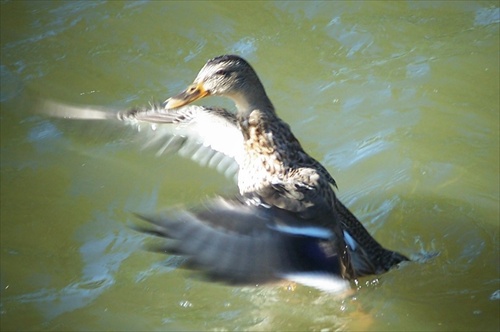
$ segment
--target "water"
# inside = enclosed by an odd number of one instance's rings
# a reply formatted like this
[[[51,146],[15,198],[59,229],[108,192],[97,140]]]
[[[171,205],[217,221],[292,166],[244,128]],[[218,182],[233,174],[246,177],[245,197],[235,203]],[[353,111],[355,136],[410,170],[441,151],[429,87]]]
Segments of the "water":
[[[498,330],[500,302],[499,249],[499,35],[500,12],[498,2],[234,2],[33,2],[1,1],[1,330],[370,330]],[[236,186],[231,181],[178,156],[157,159],[151,151],[140,151],[135,131],[104,124],[49,119],[36,114],[35,98],[126,109],[175,94],[189,84],[207,59],[225,53],[236,53],[246,57],[258,72],[280,115],[289,123],[305,148],[331,171],[339,186],[339,195],[383,245],[418,259],[420,253],[439,253],[433,260],[408,264],[379,277],[364,278],[354,295],[340,299],[303,286],[288,288],[281,286],[235,287],[205,282],[190,272],[179,269],[180,259],[143,251],[142,246],[152,241],[128,228],[136,222],[130,211],[150,211],[180,203],[191,205],[217,193],[231,193]],[[232,106],[228,101],[213,98],[202,104]]]

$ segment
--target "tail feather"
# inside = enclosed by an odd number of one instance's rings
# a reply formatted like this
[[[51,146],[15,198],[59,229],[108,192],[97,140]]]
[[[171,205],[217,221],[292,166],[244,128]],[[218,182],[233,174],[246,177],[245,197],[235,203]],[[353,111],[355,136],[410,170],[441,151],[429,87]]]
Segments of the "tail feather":
[[[338,200],[335,205],[338,213],[349,253],[349,255],[354,272],[354,277],[358,277],[375,274],[382,274],[403,261],[410,261],[407,257],[401,254],[384,248],[371,236],[359,220]]]

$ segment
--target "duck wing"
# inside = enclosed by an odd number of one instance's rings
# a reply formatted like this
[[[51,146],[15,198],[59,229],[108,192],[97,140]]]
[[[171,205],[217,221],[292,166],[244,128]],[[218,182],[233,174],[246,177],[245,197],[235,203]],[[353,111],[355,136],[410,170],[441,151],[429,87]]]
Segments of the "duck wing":
[[[137,230],[170,239],[166,244],[155,248],[155,251],[187,256],[187,267],[203,271],[211,279],[234,284],[253,284],[270,282],[285,279],[291,280],[331,292],[339,292],[349,288],[349,282],[341,277],[342,272],[337,251],[336,237],[329,229],[318,226],[321,222],[310,223],[301,219],[297,214],[272,206],[260,205],[241,197],[232,199],[217,197],[194,209],[170,209],[158,214],[138,216],[151,224]]]
[[[101,107],[69,105],[51,101],[44,101],[39,108],[39,112],[53,117],[80,120],[105,120],[122,123],[131,126],[141,133],[139,140],[144,149],[155,149],[157,156],[176,152],[197,162],[201,165],[211,167],[216,169],[230,178],[237,175],[239,168],[238,163],[242,157],[243,137],[236,124],[236,116],[223,108],[213,108],[194,105],[185,106],[175,109],[164,109],[160,104],[151,104],[146,107],[123,111],[118,111]]]

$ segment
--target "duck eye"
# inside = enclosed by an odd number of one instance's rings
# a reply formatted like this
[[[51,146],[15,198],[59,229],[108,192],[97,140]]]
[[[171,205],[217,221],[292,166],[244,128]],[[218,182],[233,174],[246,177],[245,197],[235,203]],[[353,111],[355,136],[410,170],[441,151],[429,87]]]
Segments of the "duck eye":
[[[216,75],[226,76],[227,75],[227,71],[225,70],[221,70],[223,69],[216,71],[215,74]]]

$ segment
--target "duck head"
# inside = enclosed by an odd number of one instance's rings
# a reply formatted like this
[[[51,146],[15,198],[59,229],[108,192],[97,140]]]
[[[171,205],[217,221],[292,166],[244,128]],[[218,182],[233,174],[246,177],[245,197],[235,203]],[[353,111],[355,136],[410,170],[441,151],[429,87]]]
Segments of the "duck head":
[[[247,110],[260,104],[265,103],[267,107],[272,106],[256,73],[247,61],[240,57],[235,55],[222,55],[209,60],[200,71],[192,84],[179,94],[166,100],[164,106],[166,109],[177,108],[188,104],[208,96],[223,96],[232,99],[240,112]]]

